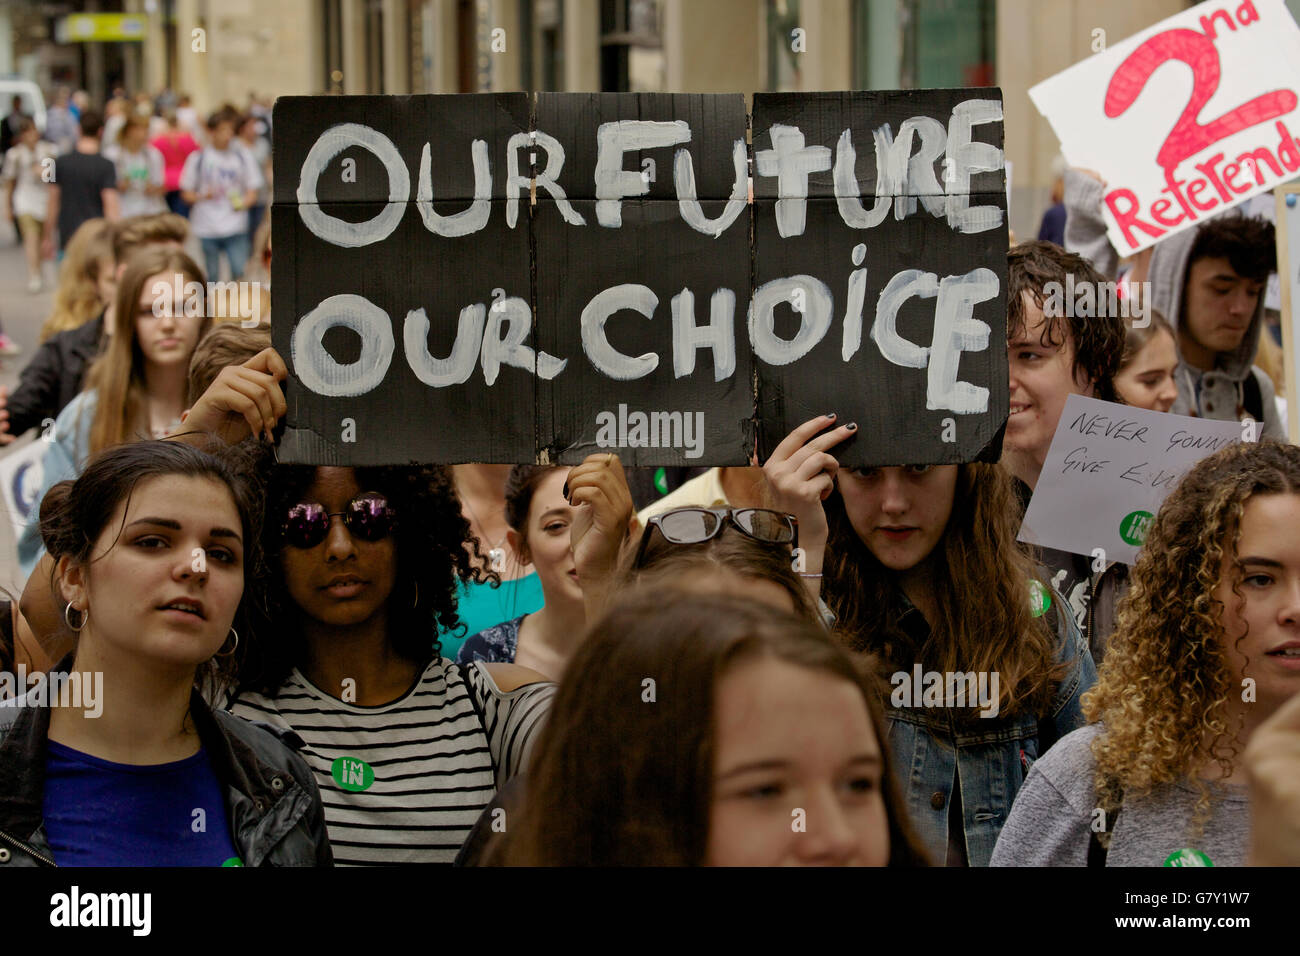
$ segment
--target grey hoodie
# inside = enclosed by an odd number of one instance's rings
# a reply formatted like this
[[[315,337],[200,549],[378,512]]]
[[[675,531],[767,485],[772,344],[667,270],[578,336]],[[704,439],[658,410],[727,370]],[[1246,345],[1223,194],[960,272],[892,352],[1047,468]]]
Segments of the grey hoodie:
[[[1179,364],[1175,376],[1179,393],[1171,413],[1227,421],[1240,420],[1244,415],[1243,384],[1247,375],[1255,374],[1262,400],[1263,421],[1259,436],[1287,440],[1277,415],[1274,386],[1267,374],[1252,365],[1263,324],[1264,298],[1261,294],[1251,323],[1235,352],[1219,354],[1215,368],[1202,374],[1199,399],[1196,392],[1196,378],[1203,373],[1186,363],[1179,349]],[[1101,214],[1103,184],[1075,170],[1067,170],[1065,181],[1066,226],[1065,233],[1066,248],[1085,257],[1107,278],[1116,277],[1120,258],[1109,241]],[[1198,231],[1190,228],[1155,244],[1147,280],[1151,283],[1150,304],[1180,329],[1183,321],[1181,309],[1189,257]],[[1240,214],[1230,210],[1226,215]]]

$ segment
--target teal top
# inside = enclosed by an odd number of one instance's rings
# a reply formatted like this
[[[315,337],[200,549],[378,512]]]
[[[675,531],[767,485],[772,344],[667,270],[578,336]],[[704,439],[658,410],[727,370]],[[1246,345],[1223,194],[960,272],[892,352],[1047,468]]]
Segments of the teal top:
[[[445,631],[439,631],[443,657],[455,660],[461,646],[467,638],[491,627],[540,610],[545,603],[540,579],[535,572],[518,579],[503,581],[498,589],[486,584],[460,583],[457,593],[459,618],[467,627],[463,637],[456,637]]]

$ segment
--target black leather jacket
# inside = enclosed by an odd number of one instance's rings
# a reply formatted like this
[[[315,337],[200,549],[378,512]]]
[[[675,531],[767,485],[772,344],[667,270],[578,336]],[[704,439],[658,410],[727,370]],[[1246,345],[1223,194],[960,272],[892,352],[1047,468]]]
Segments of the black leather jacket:
[[[100,352],[104,326],[102,315],[79,327],[58,333],[40,346],[21,374],[19,384],[7,401],[10,433],[17,436],[32,428],[40,428],[45,419],[53,419],[82,389],[87,369]]]
[[[309,766],[265,725],[252,723],[224,712],[213,712],[196,691],[191,698],[191,717],[224,791],[230,830],[241,860],[247,866],[333,866],[333,861],[318,789]],[[42,807],[50,708],[37,706],[15,707],[0,707],[0,872],[11,866],[55,866],[43,826]]]

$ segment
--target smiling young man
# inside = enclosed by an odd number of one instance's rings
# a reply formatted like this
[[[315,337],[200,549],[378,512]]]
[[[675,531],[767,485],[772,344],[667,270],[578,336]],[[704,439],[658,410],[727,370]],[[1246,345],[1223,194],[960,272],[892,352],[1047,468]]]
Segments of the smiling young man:
[[[1177,373],[1178,397],[1171,412],[1227,422],[1250,417],[1261,424],[1257,436],[1286,439],[1275,407],[1273,384],[1265,372],[1252,366],[1264,320],[1263,287],[1276,265],[1273,224],[1234,210],[1205,221],[1199,226],[1162,240],[1153,247],[1147,281],[1151,282],[1149,304],[1170,319],[1176,331],[1179,356]],[[1066,175],[1067,247],[1088,258],[1108,278],[1118,272],[1118,256],[1108,240],[1100,209],[1105,185],[1096,177],[1071,169]]]
[[[1010,412],[1003,440],[1002,464],[1014,475],[1022,506],[1026,505],[1036,484],[1069,394],[1076,394],[1119,402],[1114,383],[1123,352],[1125,329],[1123,318],[1109,310],[1104,296],[1097,296],[1097,315],[1068,314],[1076,310],[1053,309],[1047,288],[1050,282],[1080,288],[1086,283],[1104,283],[1104,277],[1083,258],[1047,241],[1029,241],[1013,247],[1008,254],[1008,312],[1007,331],[1010,396]],[[1091,577],[1088,557],[1042,547],[1039,556],[1057,591],[1066,598],[1099,663],[1101,646],[1090,631],[1087,609],[1098,581]]]
[[[1064,286],[1069,275],[1071,287],[1080,288],[1086,283],[1101,283],[1105,280],[1086,260],[1047,241],[1030,241],[1017,245],[1008,253],[1008,359],[1010,378],[1010,411],[1003,443],[1003,463],[1025,487],[1025,495],[1035,487],[1068,395],[1077,394],[1119,402],[1113,380],[1118,371],[1126,330],[1121,316],[1108,314],[1105,302],[1099,302],[1098,315],[1057,314],[1053,309],[1045,287],[1054,282]]]

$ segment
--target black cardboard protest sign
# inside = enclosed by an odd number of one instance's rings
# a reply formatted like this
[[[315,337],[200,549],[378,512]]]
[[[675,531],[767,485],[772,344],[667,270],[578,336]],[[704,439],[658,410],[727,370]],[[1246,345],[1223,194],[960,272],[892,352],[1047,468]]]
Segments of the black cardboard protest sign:
[[[755,94],[754,109],[756,294],[754,330],[759,372],[760,456],[765,459],[795,423],[835,410],[840,421],[859,423],[859,448],[842,457],[847,464],[861,451],[869,464],[950,463],[998,459],[1009,397],[1005,347],[1006,206],[1002,156],[1001,98],[997,91],[929,90],[822,94]]]
[[[530,104],[525,94],[444,97],[287,97],[276,101],[275,171],[273,315],[293,317],[273,322],[273,343],[293,372],[280,460],[363,465],[426,461],[530,461],[535,456],[535,375],[500,359],[508,348],[492,348],[531,301],[526,183],[522,202],[524,229],[506,226],[506,148],[512,136],[528,137]],[[477,201],[473,169],[475,142],[492,173],[490,190]],[[439,235],[425,223],[427,218],[446,234],[476,226],[455,215],[477,215],[483,224],[467,235]],[[350,142],[388,140],[376,147],[396,170],[392,175],[375,153]],[[420,203],[426,175],[431,202]]]
[[[557,180],[586,227],[566,223],[554,197],[540,191],[532,222],[536,241],[538,313],[545,318],[538,342],[550,354],[585,355],[598,374],[562,375],[541,384],[541,434],[550,436],[551,458],[572,464],[603,448],[621,449],[624,464],[748,463],[754,407],[752,352],[745,347],[744,312],[750,285],[750,234],[744,161],[737,172],[732,156],[745,151],[746,117],[743,97],[658,94],[539,94],[536,126],[565,145],[565,165]],[[700,232],[685,217],[713,224],[712,232]],[[615,202],[600,197],[611,192],[632,197]],[[688,194],[684,213],[677,192]]]
[[[482,461],[575,461],[603,448],[618,450],[627,464],[744,464],[756,446],[764,457],[794,425],[828,410],[859,423],[861,434],[837,453],[846,466],[996,459],[1007,408],[1005,329],[1006,226],[1000,94],[995,89],[756,96],[753,139],[755,203],[745,203],[745,109],[740,95],[568,94],[391,97],[284,97],[276,102],[274,342],[292,371],[281,460],[341,464]]]

